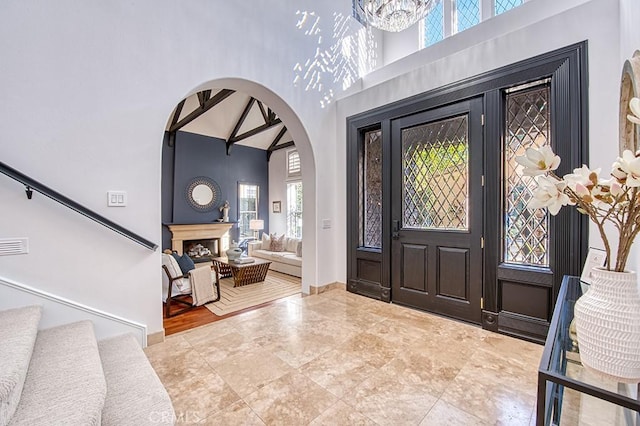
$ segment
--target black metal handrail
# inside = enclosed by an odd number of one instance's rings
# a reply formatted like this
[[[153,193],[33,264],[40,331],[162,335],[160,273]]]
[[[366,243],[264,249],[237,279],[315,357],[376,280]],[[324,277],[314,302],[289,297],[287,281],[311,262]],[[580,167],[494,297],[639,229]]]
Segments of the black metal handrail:
[[[96,222],[124,236],[149,249],[155,251],[158,246],[154,243],[127,229],[117,224],[103,216],[83,206],[60,193],[35,180],[0,161],[0,172],[25,185],[27,196],[31,200],[32,191],[38,192]]]

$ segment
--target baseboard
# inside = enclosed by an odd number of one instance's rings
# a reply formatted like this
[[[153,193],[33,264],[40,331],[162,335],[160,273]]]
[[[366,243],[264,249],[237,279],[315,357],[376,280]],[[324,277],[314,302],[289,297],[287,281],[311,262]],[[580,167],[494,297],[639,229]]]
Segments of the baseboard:
[[[147,335],[147,345],[149,346],[164,342],[165,338],[165,331],[163,328],[162,331],[161,331]]]
[[[339,282],[336,282],[328,284],[321,286],[310,286],[310,295],[319,294],[332,290],[337,289],[346,291],[346,284],[344,283]]]
[[[14,281],[0,276],[0,310],[32,305],[43,305],[42,317],[38,329],[44,329],[81,320],[89,320],[93,322],[96,338],[100,340],[132,332],[143,348],[147,345],[147,326],[142,324],[107,313],[59,296]]]

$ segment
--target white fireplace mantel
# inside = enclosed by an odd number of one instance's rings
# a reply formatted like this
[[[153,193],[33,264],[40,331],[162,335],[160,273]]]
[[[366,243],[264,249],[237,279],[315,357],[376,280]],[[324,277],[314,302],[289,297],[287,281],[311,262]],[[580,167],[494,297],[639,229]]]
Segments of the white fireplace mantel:
[[[173,224],[167,225],[172,234],[172,249],[182,256],[183,250],[183,241],[209,239],[220,239],[219,250],[224,251],[228,250],[229,244],[229,231],[232,227],[234,223],[226,223],[187,224]]]

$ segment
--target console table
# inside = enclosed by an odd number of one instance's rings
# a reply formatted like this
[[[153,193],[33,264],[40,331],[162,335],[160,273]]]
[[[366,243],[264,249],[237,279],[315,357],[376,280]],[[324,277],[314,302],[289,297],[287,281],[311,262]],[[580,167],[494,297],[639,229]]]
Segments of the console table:
[[[537,426],[556,425],[580,425],[584,424],[603,425],[640,425],[640,403],[638,399],[638,384],[620,383],[611,378],[606,378],[585,368],[580,362],[579,345],[571,326],[574,315],[574,304],[588,286],[580,281],[578,277],[565,276],[557,300],[539,368],[536,421]]]

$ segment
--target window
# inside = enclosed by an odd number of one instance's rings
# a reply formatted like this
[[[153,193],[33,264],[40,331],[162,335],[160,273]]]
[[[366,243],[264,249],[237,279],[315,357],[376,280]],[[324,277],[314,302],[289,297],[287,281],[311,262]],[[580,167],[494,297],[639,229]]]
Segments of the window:
[[[301,177],[301,164],[299,156],[297,150],[291,150],[293,151],[288,151],[287,156],[287,178]]]
[[[515,162],[516,157],[524,154],[525,150],[530,147],[538,148],[551,144],[550,111],[550,82],[546,80],[510,89],[506,94],[504,147],[505,159],[504,169],[505,183],[504,187],[503,262],[510,263],[537,266],[549,267],[549,217],[545,209],[533,209],[527,206],[536,186],[534,177],[522,175],[522,167]]]
[[[422,48],[429,46],[442,40],[447,37],[472,27],[490,18],[501,14],[523,4],[526,0],[439,0],[429,14],[425,17],[420,33],[420,42]]]
[[[286,221],[286,235],[289,237],[302,238],[302,223],[303,203],[302,184],[301,180],[296,182],[291,182],[287,183],[287,198]]]
[[[359,166],[359,196],[360,200],[359,225],[359,233],[360,237],[359,246],[378,248],[382,248],[382,133],[380,129],[365,132],[360,151]]]
[[[252,184],[238,183],[238,209],[239,213],[238,216],[239,238],[242,239],[252,237],[254,236],[254,232],[249,229],[250,220],[258,219],[259,186]]]

